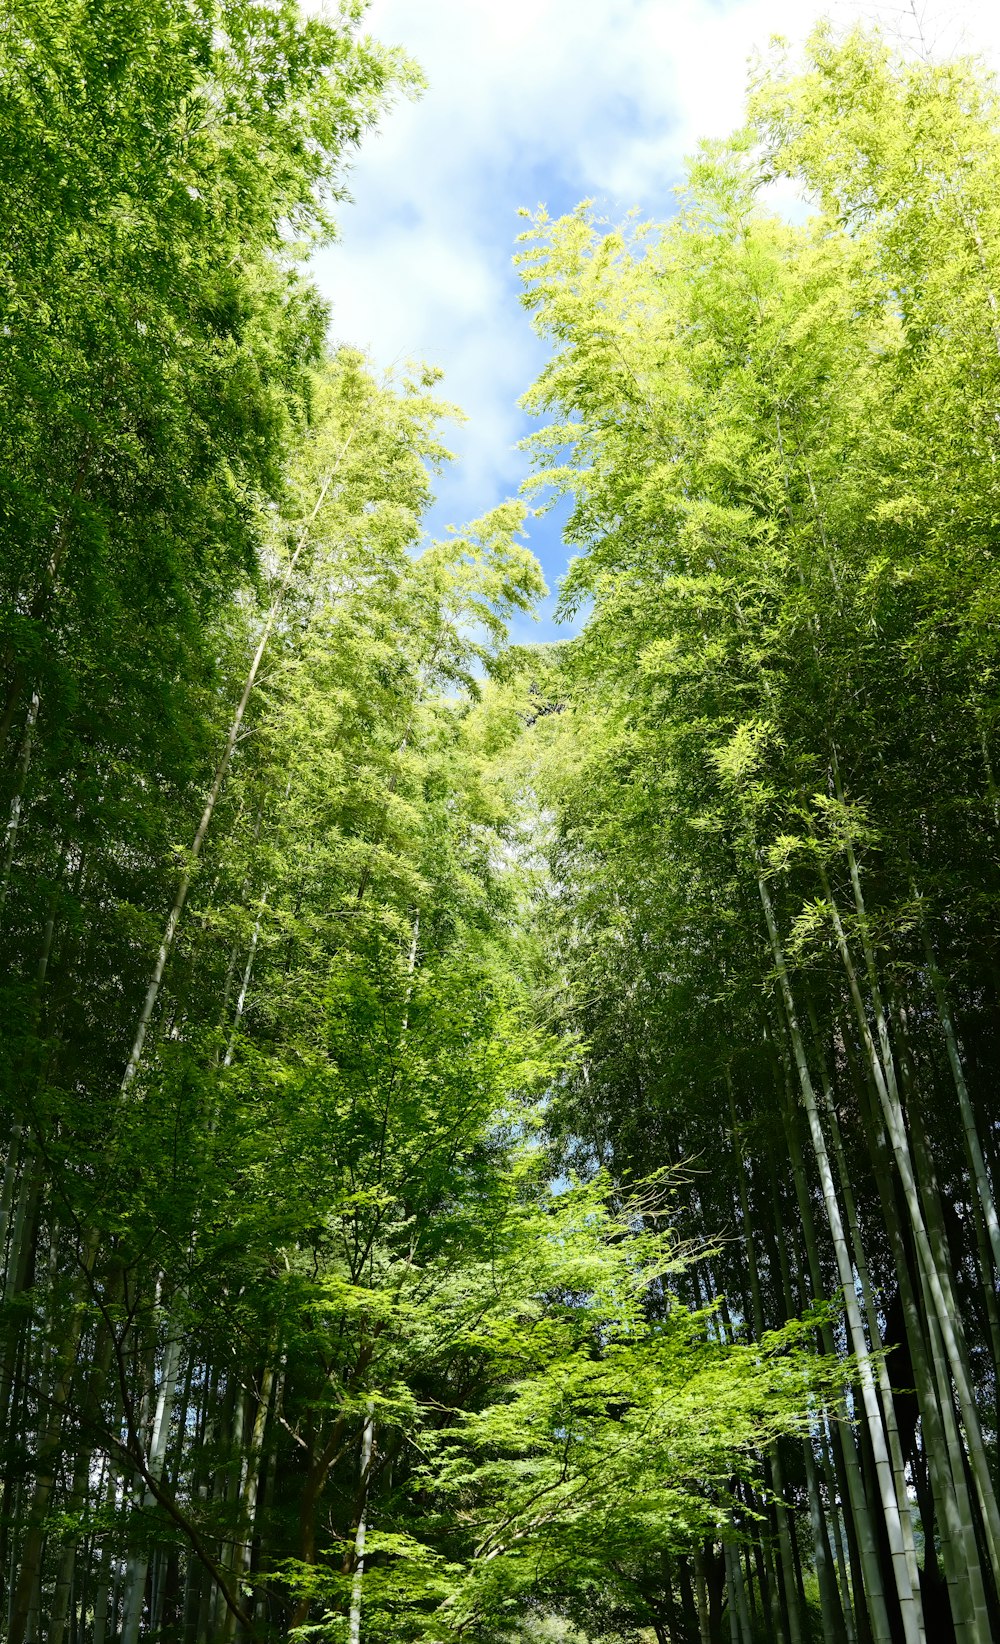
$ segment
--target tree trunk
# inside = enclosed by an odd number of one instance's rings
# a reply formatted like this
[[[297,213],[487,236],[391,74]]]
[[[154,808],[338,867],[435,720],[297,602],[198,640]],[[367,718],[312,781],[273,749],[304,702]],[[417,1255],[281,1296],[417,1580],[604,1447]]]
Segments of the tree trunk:
[[[354,1570],[351,1593],[348,1633],[348,1644],[360,1644],[362,1601],[368,1504],[374,1433],[374,1404],[370,1399],[366,1408],[362,1436],[361,1459],[361,1506],[355,1535],[354,1550]]]

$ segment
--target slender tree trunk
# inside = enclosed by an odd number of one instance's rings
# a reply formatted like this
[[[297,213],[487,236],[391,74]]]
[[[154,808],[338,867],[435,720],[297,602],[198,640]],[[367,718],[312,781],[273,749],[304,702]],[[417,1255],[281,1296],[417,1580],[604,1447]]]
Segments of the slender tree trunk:
[[[845,1626],[833,1563],[811,1434],[804,1439],[802,1446],[814,1553],[814,1562],[821,1605],[821,1625],[825,1644],[844,1644]],[[795,1316],[796,1304],[787,1252],[789,1243],[796,1252],[801,1309],[806,1301],[806,1288],[802,1281],[801,1254],[793,1241],[780,1236],[782,1226],[776,1179],[772,1173],[772,1190],[775,1226],[779,1231],[779,1257],[786,1310],[789,1318]],[[793,1121],[794,1111],[788,1117]]]
[[[268,1363],[263,1373],[253,1427],[250,1448],[244,1460],[241,1496],[241,1516],[243,1527],[243,1538],[234,1548],[234,1563],[238,1584],[250,1571],[253,1551],[258,1493],[261,1473],[265,1464],[264,1443],[270,1410],[274,1379],[273,1365]],[[241,1632],[234,1625],[229,1627],[229,1635],[239,1637]]]
[[[928,967],[950,1068],[958,1097],[967,1156],[993,1261],[993,1272],[984,1271],[984,1285],[995,1294],[995,1287],[1000,1275],[1000,1224],[994,1195],[984,1156],[942,978],[925,928],[924,941]]]
[[[351,442],[350,434],[333,468],[321,487],[318,498],[299,535],[267,614],[202,812],[161,941],[138,1020],[134,1039],[122,1080],[123,1093],[129,1087],[139,1067],[148,1028],[156,1005],[166,966],[172,950],[177,930],[218,799],[221,793],[263,659],[313,524],[321,509],[340,464]]]
[[[157,1395],[148,1455],[148,1468],[157,1480],[162,1477],[179,1370],[182,1345],[179,1333],[171,1326],[168,1333],[160,1384]],[[149,1560],[149,1553],[144,1551],[133,1556],[129,1564],[121,1644],[137,1644],[146,1589]],[[143,1507],[148,1510],[155,1505],[156,1499],[147,1484],[142,1500]]]
[[[36,1603],[45,1539],[47,1513],[56,1482],[64,1411],[77,1370],[77,1352],[83,1325],[83,1308],[78,1304],[73,1311],[66,1339],[60,1347],[49,1404],[49,1413],[41,1435],[35,1469],[35,1483],[21,1555],[19,1572],[13,1600],[8,1644],[27,1644]]]
[[[919,1577],[908,1489],[891,1382],[882,1352],[883,1345],[867,1260],[858,1223],[852,1186],[843,1150],[832,1085],[812,1001],[807,1000],[807,1009],[821,1076],[825,1112],[837,1164],[854,1262],[860,1288],[879,1392],[882,1416],[900,1513],[900,1522],[914,1591],[919,1592]]]
[[[366,1410],[362,1434],[361,1461],[361,1506],[355,1535],[354,1550],[354,1566],[349,1613],[348,1644],[360,1644],[362,1602],[368,1505],[374,1434],[374,1404],[369,1400]]]
[[[914,1590],[901,1522],[901,1512],[887,1447],[871,1361],[855,1293],[854,1277],[815,1095],[767,883],[761,873],[758,884],[790,1036],[838,1268],[853,1349],[858,1359],[863,1401],[873,1448],[883,1513],[889,1539],[892,1567],[907,1644],[923,1644],[923,1627],[918,1590]],[[864,1550],[866,1583],[872,1614],[872,1622],[878,1644],[892,1638],[876,1549],[869,1532]]]
[[[880,1122],[876,1094],[868,1101],[868,1082],[856,1075],[856,1091],[869,1142],[883,1218],[892,1251],[925,1440],[932,1488],[942,1519],[942,1547],[952,1615],[959,1644],[988,1644],[991,1634],[974,1525],[974,1507],[969,1495],[964,1454],[955,1427],[950,1376],[941,1353],[933,1354],[929,1329],[920,1313],[901,1219],[897,1207],[890,1161]],[[850,1038],[845,1031],[842,1038],[850,1058]]]
[[[753,1644],[753,1633],[742,1566],[737,1548],[728,1542],[724,1545],[727,1564],[727,1582],[731,1614],[731,1628],[734,1644]]]
[[[873,999],[882,1054],[877,1050],[870,1030],[842,920],[823,867],[819,868],[838,948],[848,982],[861,1039],[869,1063],[902,1187],[914,1238],[921,1281],[928,1290],[929,1311],[934,1312],[958,1396],[969,1449],[970,1466],[985,1527],[993,1578],[1000,1584],[1000,1517],[977,1407],[956,1333],[955,1319],[946,1296],[944,1280],[934,1257],[924,1216],[896,1083],[885,1016],[878,996]],[[859,882],[855,893],[863,911]]]
[[[251,937],[247,959],[222,1065],[226,1069],[231,1065],[252,975],[262,922],[268,899],[268,893],[266,890],[260,899]]]
[[[826,1480],[828,1497],[830,1504],[828,1519],[831,1529],[841,1601],[845,1635],[848,1644],[856,1644],[857,1636],[855,1617],[855,1597],[849,1573],[849,1551],[845,1553],[845,1536],[842,1527],[843,1508],[837,1504],[838,1482],[835,1460],[832,1453],[832,1441],[824,1418],[820,1425],[820,1445],[823,1474]]]

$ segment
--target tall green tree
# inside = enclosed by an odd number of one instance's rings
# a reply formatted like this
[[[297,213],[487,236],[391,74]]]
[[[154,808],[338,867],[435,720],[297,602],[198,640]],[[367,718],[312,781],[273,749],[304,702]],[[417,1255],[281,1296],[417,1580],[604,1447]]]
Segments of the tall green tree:
[[[803,74],[778,63],[761,72],[744,133],[699,155],[676,221],[612,231],[586,214],[533,224],[522,259],[527,301],[555,352],[527,403],[552,421],[535,442],[542,478],[573,495],[569,538],[579,549],[563,597],[594,608],[547,691],[564,712],[539,719],[538,785],[553,810],[562,1001],[589,1047],[582,1076],[563,1094],[561,1124],[575,1146],[641,1170],[686,1156],[711,1174],[692,1197],[695,1226],[739,1228],[732,1259],[710,1263],[701,1283],[724,1290],[757,1331],[795,1311],[807,1295],[840,1294],[861,1372],[857,1450],[841,1429],[776,1471],[775,1568],[756,1575],[784,1635],[805,1637],[800,1541],[812,1546],[826,1637],[992,1637],[997,1601],[995,1138],[987,1074],[996,1021],[992,922],[996,877],[992,679],[995,644],[992,258],[996,131],[992,89],[973,65],[901,61],[876,37],[818,33]],[[767,215],[765,186],[781,171],[799,181],[816,210],[799,229]]]

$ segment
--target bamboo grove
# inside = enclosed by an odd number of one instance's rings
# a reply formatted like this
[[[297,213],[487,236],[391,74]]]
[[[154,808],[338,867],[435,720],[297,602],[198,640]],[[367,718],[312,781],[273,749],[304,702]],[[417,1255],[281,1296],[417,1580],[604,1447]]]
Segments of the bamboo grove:
[[[563,599],[591,612],[562,669],[538,688],[564,711],[550,719],[536,780],[550,810],[556,967],[552,996],[586,1049],[553,1119],[578,1157],[637,1172],[683,1160],[691,1172],[688,1231],[720,1239],[716,1254],[688,1269],[689,1298],[758,1333],[826,1296],[843,1298],[841,1318],[818,1326],[818,1346],[856,1355],[850,1427],[828,1409],[804,1445],[783,1439],[763,1461],[767,1495],[743,1498],[766,1528],[755,1548],[706,1543],[694,1557],[695,1606],[682,1575],[649,1598],[660,1636],[852,1640],[987,1640],[999,1635],[997,1072],[997,436],[1000,377],[997,100],[975,64],[899,60],[875,37],[817,34],[804,71],[774,59],[756,76],[745,130],[697,156],[675,220],[612,232],[586,212],[529,227],[521,257],[529,305],[555,352],[529,401],[551,424],[535,441],[540,473],[572,496],[573,561]],[[795,228],[769,211],[769,189],[795,184],[806,222]]]
[[[518,253],[526,304],[552,355],[525,404],[545,422],[530,442],[539,486],[571,496],[564,606],[587,614],[575,638],[555,646],[512,646],[508,627],[545,592],[516,500],[436,542],[423,529],[454,415],[426,367],[380,379],[350,346],[334,347],[304,257],[331,233],[352,152],[395,97],[420,92],[419,69],[362,33],[363,4],[312,17],[289,0],[22,0],[0,20],[1,792],[0,1631],[9,1644],[449,1644],[922,1644],[985,1644],[1000,1633],[997,1131],[997,443],[1000,424],[1000,136],[993,85],[975,64],[895,57],[877,36],[816,34],[803,69],[776,58],[755,75],[744,129],[696,156],[675,217],[614,230],[588,212],[531,222]],[[792,183],[798,227],[770,205]]]

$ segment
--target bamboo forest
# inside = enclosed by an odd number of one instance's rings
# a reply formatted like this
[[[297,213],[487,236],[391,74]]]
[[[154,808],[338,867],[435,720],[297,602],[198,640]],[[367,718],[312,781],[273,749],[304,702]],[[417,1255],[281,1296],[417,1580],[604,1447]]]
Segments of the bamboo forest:
[[[23,1644],[991,1644],[1000,1625],[1000,96],[984,59],[912,50],[872,24],[819,23],[803,48],[767,48],[751,66],[729,138],[702,141],[668,210],[527,209],[511,233],[524,332],[544,363],[523,385],[525,485],[451,531],[428,528],[458,414],[435,362],[384,369],[334,330],[310,260],[347,211],[352,161],[395,106],[424,94],[419,54],[370,36],[362,0],[323,13],[292,0],[9,0],[0,17],[0,1257],[0,1638]],[[562,638],[533,640],[529,618],[547,592],[530,531],[540,517],[560,519]]]

